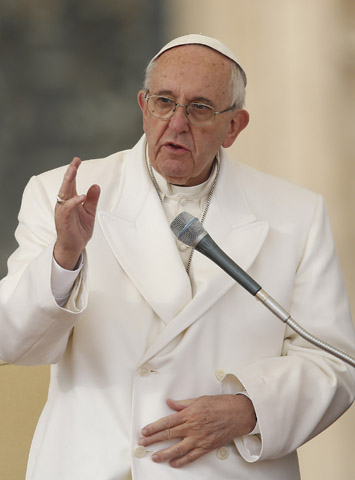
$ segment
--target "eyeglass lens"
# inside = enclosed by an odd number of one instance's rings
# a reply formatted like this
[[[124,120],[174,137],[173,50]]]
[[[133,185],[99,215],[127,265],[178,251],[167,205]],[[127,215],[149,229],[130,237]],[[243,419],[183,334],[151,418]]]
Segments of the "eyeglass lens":
[[[210,106],[194,102],[187,105],[178,104],[172,99],[166,97],[153,95],[148,98],[148,108],[151,114],[163,119],[169,119],[179,106],[184,107],[186,110],[189,121],[194,124],[208,124],[213,122],[215,114],[215,110]]]

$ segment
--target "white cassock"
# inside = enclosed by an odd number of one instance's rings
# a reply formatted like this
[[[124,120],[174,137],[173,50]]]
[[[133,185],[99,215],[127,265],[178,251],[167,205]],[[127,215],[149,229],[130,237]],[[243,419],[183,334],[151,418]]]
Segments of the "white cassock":
[[[53,210],[65,167],[32,178],[25,192],[16,233],[20,247],[9,260],[9,274],[0,284],[0,357],[12,363],[28,365],[52,363],[48,400],[37,427],[30,454],[27,480],[128,480],[170,480],[206,479],[295,480],[299,478],[296,448],[331,424],[352,402],[355,388],[354,371],[341,361],[317,349],[291,331],[206,257],[195,251],[188,276],[165,214],[145,164],[145,136],[133,149],[100,160],[84,161],[79,171],[78,191],[82,192],[95,182],[102,188],[95,231],[84,255],[84,265],[64,309],[58,306],[51,292],[51,268],[55,234]],[[354,331],[325,206],[321,197],[300,187],[239,164],[232,165],[221,150],[221,170],[205,222],[206,229],[223,250],[253,277],[309,331],[350,354],[354,353]],[[248,391],[256,411],[260,434],[239,438],[180,469],[152,462],[151,453],[165,446],[160,444],[144,449],[136,447],[143,426],[171,413],[166,398],[180,399]]]

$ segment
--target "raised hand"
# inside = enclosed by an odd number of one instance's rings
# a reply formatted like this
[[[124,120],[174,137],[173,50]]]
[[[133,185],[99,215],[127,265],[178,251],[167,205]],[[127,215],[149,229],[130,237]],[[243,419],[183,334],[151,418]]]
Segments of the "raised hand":
[[[55,210],[55,222],[57,233],[57,239],[54,249],[54,258],[61,267],[70,270],[74,269],[86,245],[92,236],[94,227],[96,211],[100,193],[100,187],[97,185],[92,185],[89,189],[86,194],[78,195],[76,189],[76,177],[81,161],[79,157],[74,157],[65,174],[63,180],[58,196],[58,200]]]
[[[253,405],[249,398],[243,395],[218,395],[214,396],[206,396],[180,401],[168,400],[168,405],[178,413],[172,414],[144,427],[142,431],[142,437],[138,440],[139,445],[148,446],[158,442],[174,439],[178,439],[177,443],[170,447],[156,452],[152,456],[152,461],[159,462],[169,461],[172,467],[180,467],[197,459],[203,455],[226,444],[236,437],[246,435],[254,429],[256,422],[256,418]]]

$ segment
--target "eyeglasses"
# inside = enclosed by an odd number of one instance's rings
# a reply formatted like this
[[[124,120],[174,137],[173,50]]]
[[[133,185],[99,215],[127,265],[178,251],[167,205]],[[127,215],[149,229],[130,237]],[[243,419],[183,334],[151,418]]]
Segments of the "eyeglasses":
[[[186,115],[190,124],[196,126],[205,126],[210,125],[214,122],[215,116],[238,108],[235,105],[221,111],[216,111],[212,106],[196,102],[192,102],[186,105],[177,103],[172,99],[168,97],[157,95],[151,95],[147,92],[145,96],[145,100],[147,103],[148,111],[154,116],[163,120],[167,120],[171,118],[179,105],[185,108]]]

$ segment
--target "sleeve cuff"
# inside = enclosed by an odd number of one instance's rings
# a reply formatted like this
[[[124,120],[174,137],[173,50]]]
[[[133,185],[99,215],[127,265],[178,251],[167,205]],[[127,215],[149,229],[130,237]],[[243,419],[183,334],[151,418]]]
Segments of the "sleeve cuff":
[[[256,462],[260,458],[262,450],[262,440],[258,420],[257,421],[254,430],[248,434],[234,439],[235,445],[243,459],[250,463]],[[223,393],[236,395],[241,394],[247,396],[252,401],[244,386],[236,376],[230,373],[225,375],[222,382]]]
[[[245,436],[248,436],[253,435],[260,434],[260,430],[258,420],[257,420],[254,428],[250,433]],[[235,394],[237,395],[243,395],[250,399],[252,401],[247,391],[242,391],[244,392],[239,392]]]
[[[58,305],[63,306],[68,299],[75,282],[79,275],[83,267],[83,256],[81,255],[75,270],[67,270],[62,268],[56,261],[53,256],[52,260],[51,283],[51,287],[52,293]]]

